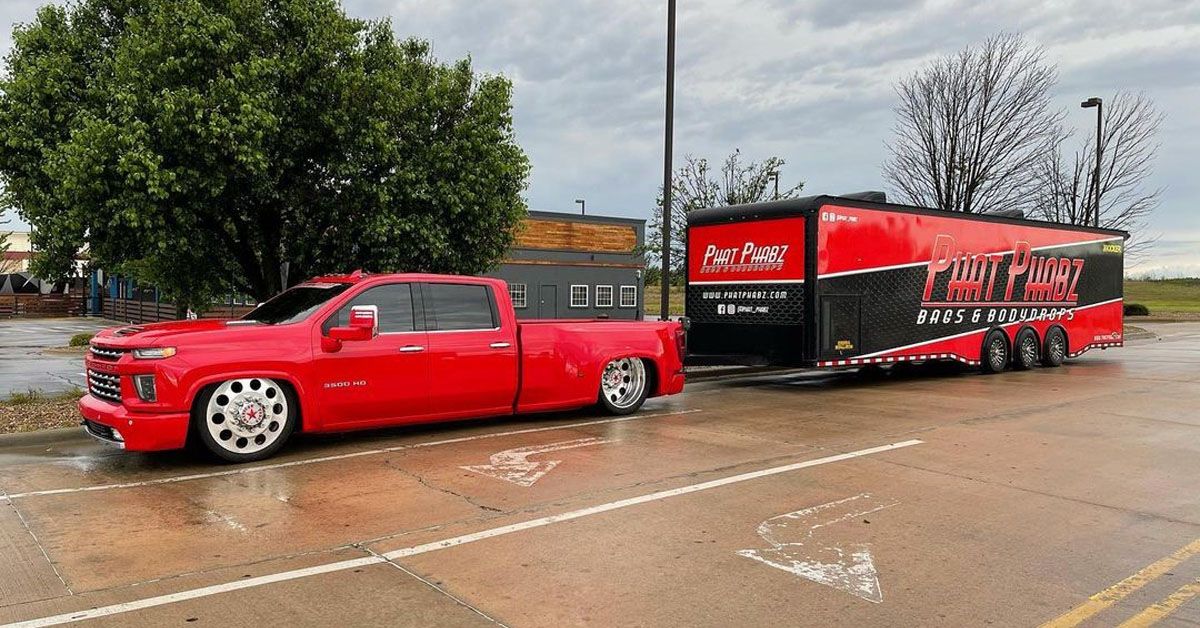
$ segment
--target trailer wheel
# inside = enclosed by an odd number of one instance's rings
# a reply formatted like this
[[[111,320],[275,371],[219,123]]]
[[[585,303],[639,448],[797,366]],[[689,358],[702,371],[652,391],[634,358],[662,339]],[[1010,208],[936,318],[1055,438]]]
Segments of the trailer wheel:
[[[284,445],[297,425],[299,416],[298,401],[289,387],[273,379],[251,377],[227,380],[204,390],[198,396],[192,410],[192,422],[200,441],[211,454],[226,462],[240,463],[261,460],[272,456]]]
[[[1036,366],[1039,360],[1040,346],[1036,332],[1032,329],[1027,327],[1021,330],[1017,335],[1014,350],[1012,365],[1016,370],[1029,370]]]
[[[599,398],[600,405],[610,413],[618,415],[629,414],[639,409],[648,395],[648,378],[645,364],[640,358],[618,358],[607,363],[601,375]]]
[[[1067,348],[1067,339],[1065,334],[1061,328],[1057,327],[1052,327],[1047,331],[1041,356],[1041,365],[1048,367],[1056,367],[1062,364],[1066,356]]]
[[[1007,335],[1002,330],[992,330],[985,338],[982,349],[980,365],[982,372],[989,374],[1002,372],[1009,364],[1009,345]]]

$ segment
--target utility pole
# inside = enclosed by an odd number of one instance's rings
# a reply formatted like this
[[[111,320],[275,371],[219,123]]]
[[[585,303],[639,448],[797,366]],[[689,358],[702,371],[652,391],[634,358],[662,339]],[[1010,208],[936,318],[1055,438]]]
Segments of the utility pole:
[[[1093,226],[1099,227],[1100,205],[1100,177],[1102,157],[1102,99],[1098,97],[1093,97],[1081,103],[1082,108],[1097,108],[1096,127],[1096,156],[1093,180]]]
[[[669,317],[669,301],[671,282],[671,262],[672,190],[673,114],[674,87],[676,0],[668,0],[667,23],[667,52],[665,120],[662,228],[660,319],[666,321]]]

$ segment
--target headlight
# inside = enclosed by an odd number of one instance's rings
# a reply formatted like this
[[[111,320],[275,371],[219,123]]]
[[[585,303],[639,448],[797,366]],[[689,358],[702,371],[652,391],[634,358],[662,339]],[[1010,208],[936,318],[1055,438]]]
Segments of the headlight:
[[[156,393],[155,376],[152,374],[144,374],[142,375],[134,375],[133,379],[138,397],[144,401],[149,402],[156,402]]]
[[[158,359],[171,357],[177,353],[175,347],[156,347],[154,348],[142,348],[133,350],[134,357],[140,359]]]

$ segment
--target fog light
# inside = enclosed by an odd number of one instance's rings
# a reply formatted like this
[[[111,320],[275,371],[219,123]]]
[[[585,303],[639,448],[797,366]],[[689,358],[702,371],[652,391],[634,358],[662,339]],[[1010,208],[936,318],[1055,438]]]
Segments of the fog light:
[[[117,429],[113,428],[112,431],[112,437],[114,441],[120,442],[124,442],[123,437]]]
[[[133,376],[135,387],[138,397],[144,401],[151,402],[156,402],[156,393],[155,376],[151,374],[145,375],[137,375]]]

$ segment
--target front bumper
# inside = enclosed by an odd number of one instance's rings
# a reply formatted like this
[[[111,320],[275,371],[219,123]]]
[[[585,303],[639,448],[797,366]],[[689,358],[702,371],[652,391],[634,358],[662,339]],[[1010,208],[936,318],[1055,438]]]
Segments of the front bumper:
[[[185,446],[189,421],[189,413],[131,413],[126,407],[96,398],[90,394],[86,394],[77,403],[82,416],[100,427],[85,424],[84,430],[95,438],[131,451],[149,451],[177,449]],[[120,435],[120,440],[110,436],[105,428],[116,430]]]

